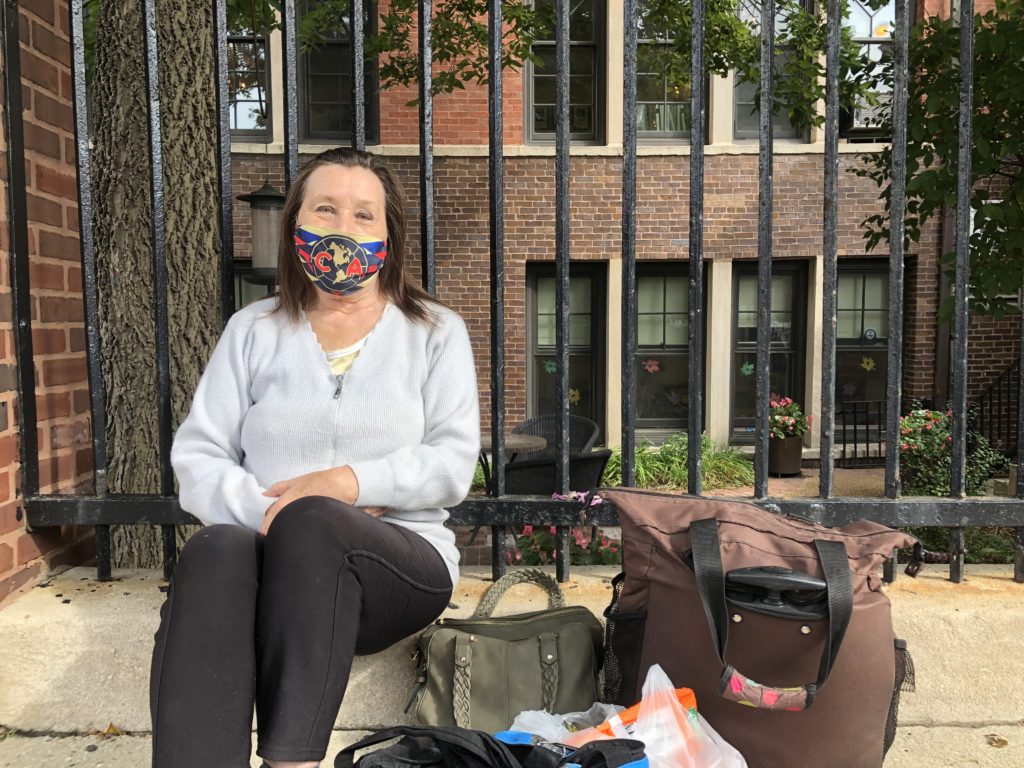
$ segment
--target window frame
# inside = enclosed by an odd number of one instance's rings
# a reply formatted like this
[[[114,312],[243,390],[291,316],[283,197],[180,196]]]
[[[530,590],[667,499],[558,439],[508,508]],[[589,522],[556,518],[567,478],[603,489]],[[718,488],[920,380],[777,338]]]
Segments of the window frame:
[[[273,142],[273,114],[271,56],[269,35],[245,33],[235,33],[229,32],[226,39],[226,44],[230,59],[231,44],[261,45],[263,49],[263,62],[264,68],[261,72],[263,79],[263,99],[265,114],[265,127],[261,129],[250,129],[229,127],[231,141],[254,143],[264,143],[269,144]],[[229,95],[230,100],[230,81],[234,70],[228,69]],[[232,99],[229,108],[233,111],[236,107],[236,102]],[[257,103],[249,100],[243,103]]]
[[[570,61],[572,47],[593,47],[595,53],[594,86],[594,135],[570,132],[570,141],[575,144],[599,146],[606,143],[607,130],[606,126],[607,114],[607,74],[608,38],[606,0],[592,0],[594,9],[594,42],[573,42],[570,38]],[[524,125],[524,141],[529,144],[553,144],[557,138],[555,132],[539,132],[534,127],[533,113],[535,102],[534,98],[535,88],[534,84],[535,68],[533,61],[528,60],[523,69]],[[555,41],[535,41],[531,50],[541,47],[554,49],[556,45]]]
[[[836,280],[836,307],[837,315],[836,350],[837,358],[840,353],[872,350],[877,355],[880,351],[883,365],[888,366],[888,352],[891,336],[891,329],[887,328],[883,346],[877,343],[868,344],[862,341],[856,343],[852,337],[839,337],[838,312],[852,310],[839,310],[839,281],[845,275],[855,275],[863,277],[870,275],[883,275],[886,279],[886,305],[888,305],[888,290],[889,268],[887,260],[840,259],[837,265]],[[839,388],[841,384],[837,366],[834,397],[838,418],[840,414],[840,405],[845,401],[840,396]],[[858,310],[861,316],[861,327],[863,327],[863,317],[865,310],[863,296]],[[843,427],[842,419],[837,418],[837,427]],[[880,401],[885,402],[884,396]]]
[[[854,114],[852,109],[840,108],[839,137],[848,141],[857,142],[865,142],[888,141],[888,135],[881,125],[861,127],[857,127],[853,125]],[[876,45],[881,49],[893,49],[894,39],[891,33],[888,38],[872,38],[854,37],[853,41],[863,46]],[[910,0],[910,7],[908,11],[908,23],[913,24],[913,20],[916,16],[915,0]],[[846,24],[844,18],[844,27],[849,28]]]
[[[641,309],[639,302],[639,283],[641,278],[660,277],[684,277],[689,285],[690,272],[688,260],[651,260],[636,263],[637,307],[637,314],[634,320],[634,338],[636,346],[634,365],[638,364],[642,356],[653,354],[684,354],[688,364],[690,352],[689,341],[689,330],[687,330],[686,343],[681,345],[641,345],[639,339],[639,321]],[[646,436],[666,437],[674,433],[687,430],[688,424],[688,414],[681,419],[665,419],[636,417],[636,431]],[[702,313],[703,325],[701,331],[706,351],[708,327],[707,312]],[[704,293],[703,302],[706,307],[708,282],[706,278],[703,282]],[[705,379],[701,383],[702,396],[706,388],[707,366],[704,366]],[[687,299],[687,325],[689,322],[689,299]],[[688,388],[687,397],[687,413],[689,408],[690,393]],[[707,264],[705,263],[705,278],[707,273]],[[705,408],[704,413],[706,423],[707,412]]]
[[[651,144],[668,143],[676,144],[689,141],[693,130],[679,131],[660,131],[642,130],[637,127],[637,141]],[[667,47],[674,44],[674,38],[643,38],[637,40],[638,78],[642,74],[639,70],[640,51],[643,46],[662,46]],[[704,117],[704,143],[708,142],[708,129],[707,108],[709,101],[710,77],[706,75],[703,93],[704,98],[701,107]],[[683,103],[688,104],[688,113],[692,113],[692,87],[690,99]],[[639,113],[641,103],[639,99],[639,81],[637,87],[637,109]],[[662,74],[663,87],[667,89],[668,78]],[[679,103],[663,101],[656,103],[663,104]],[[639,117],[638,113],[633,116],[635,120]],[[642,102],[647,105],[654,102]]]
[[[309,127],[310,119],[309,59],[312,50],[302,50],[297,57],[297,91],[299,134],[301,143],[332,145],[344,141],[351,141],[353,134],[351,126],[338,131],[311,131]],[[377,144],[379,140],[379,76],[376,58],[365,57],[364,62],[364,79],[366,140],[368,144]],[[377,28],[378,10],[376,0],[368,0],[364,5],[364,35],[372,34]],[[343,61],[351,61],[351,40],[327,40],[322,47],[334,46],[345,49]],[[308,12],[309,0],[304,0],[300,6],[302,14]],[[351,74],[347,77],[351,84]],[[351,63],[348,67],[351,73]]]
[[[790,354],[793,361],[794,392],[777,393],[791,397],[808,411],[806,401],[806,366],[808,303],[808,285],[809,265],[806,259],[772,260],[772,278],[785,274],[793,276],[792,336],[794,340]],[[740,278],[745,275],[757,276],[758,265],[756,260],[734,261],[732,280],[732,306],[730,322],[731,332],[730,340],[729,417],[729,444],[753,444],[755,433],[746,428],[740,429],[735,412],[735,364],[738,354],[744,351],[739,348],[738,329]],[[756,351],[756,340],[750,349]],[[756,426],[756,414],[751,423]]]
[[[589,416],[599,425],[599,436],[596,444],[605,444],[607,437],[606,421],[608,364],[607,359],[608,273],[607,262],[571,262],[570,267],[570,284],[573,278],[585,277],[591,279],[591,345],[586,351],[592,358],[593,415]],[[537,344],[538,279],[543,278],[553,278],[557,275],[554,262],[526,262],[526,367],[525,402],[527,419],[539,415],[537,401],[537,383],[539,376],[537,368],[537,356],[549,354],[540,350],[549,348]],[[570,346],[570,366],[574,349]],[[576,351],[582,351],[582,347],[576,346]]]

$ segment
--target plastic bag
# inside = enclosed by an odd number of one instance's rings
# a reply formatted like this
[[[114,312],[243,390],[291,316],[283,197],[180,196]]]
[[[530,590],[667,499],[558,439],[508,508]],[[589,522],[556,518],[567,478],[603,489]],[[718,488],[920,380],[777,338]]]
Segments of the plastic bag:
[[[740,753],[723,739],[698,713],[691,703],[695,701],[690,689],[674,689],[669,678],[659,665],[655,664],[649,670],[644,684],[641,702],[594,729],[599,738],[633,738],[644,742],[651,768],[747,768],[746,762]],[[582,738],[586,733],[574,734],[575,739]],[[630,722],[634,710],[635,722]]]
[[[577,712],[565,714],[551,714],[544,710],[526,710],[517,715],[510,728],[513,731],[520,731],[536,735],[549,742],[568,744],[578,732],[589,732],[593,726],[599,725],[623,710],[621,706],[595,702],[587,712]]]

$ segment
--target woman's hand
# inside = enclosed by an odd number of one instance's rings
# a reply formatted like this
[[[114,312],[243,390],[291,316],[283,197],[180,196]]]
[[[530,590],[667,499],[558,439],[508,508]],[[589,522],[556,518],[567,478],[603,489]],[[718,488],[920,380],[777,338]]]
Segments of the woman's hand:
[[[265,536],[277,514],[288,504],[297,499],[310,496],[324,496],[337,499],[349,504],[354,504],[359,494],[358,480],[350,467],[346,466],[310,473],[276,483],[265,491],[264,495],[278,499],[267,510],[259,532]],[[376,516],[384,515],[384,508],[366,508],[367,512]]]

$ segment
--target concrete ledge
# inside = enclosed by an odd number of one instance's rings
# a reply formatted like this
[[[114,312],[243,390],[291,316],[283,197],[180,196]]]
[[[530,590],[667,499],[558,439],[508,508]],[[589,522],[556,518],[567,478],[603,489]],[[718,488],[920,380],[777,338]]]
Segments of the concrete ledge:
[[[118,572],[116,582],[95,583],[93,570],[81,568],[68,570],[0,610],[0,648],[4,648],[4,662],[0,667],[0,725],[16,731],[41,734],[86,734],[101,731],[111,723],[126,732],[148,733],[148,677],[152,640],[162,599],[160,575],[152,571]],[[1024,654],[1020,653],[1024,626],[1024,585],[1013,583],[1011,566],[970,566],[965,584],[948,583],[941,567],[928,568],[917,581],[902,576],[890,589],[897,635],[907,638],[916,666],[918,693],[905,695],[901,705],[901,727],[998,729],[1024,722]],[[383,653],[358,659],[336,727],[341,731],[364,731],[411,720],[401,711],[413,687],[412,638]],[[608,603],[614,567],[573,569],[573,580],[563,587],[569,603],[586,605],[598,616]],[[465,568],[447,616],[469,615],[489,583],[489,568]],[[514,613],[544,607],[542,593],[528,586],[516,587],[499,606],[499,613]],[[1010,754],[987,746],[985,754]],[[968,764],[921,761],[920,765]]]

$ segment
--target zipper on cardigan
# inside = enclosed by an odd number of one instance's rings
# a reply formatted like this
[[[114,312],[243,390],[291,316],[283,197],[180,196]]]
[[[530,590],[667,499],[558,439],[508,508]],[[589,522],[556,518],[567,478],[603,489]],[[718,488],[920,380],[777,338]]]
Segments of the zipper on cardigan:
[[[335,400],[339,399],[343,389],[344,375],[339,375],[335,377],[336,379],[336,389],[333,396]]]

